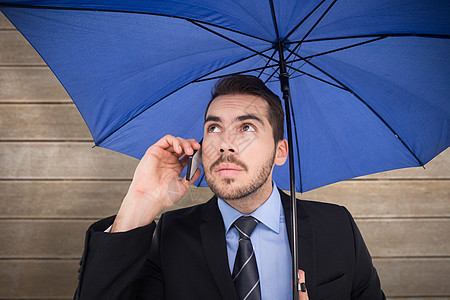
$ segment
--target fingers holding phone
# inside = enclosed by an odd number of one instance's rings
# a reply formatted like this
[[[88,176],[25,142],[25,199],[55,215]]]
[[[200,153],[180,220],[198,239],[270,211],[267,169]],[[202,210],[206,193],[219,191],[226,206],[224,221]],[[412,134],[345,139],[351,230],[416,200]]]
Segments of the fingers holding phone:
[[[194,182],[197,179],[193,180],[192,180],[198,169],[201,163],[202,159],[202,150],[201,148],[199,149],[194,151],[194,154],[188,157],[188,161],[185,180]],[[198,143],[202,144],[202,140]],[[197,178],[200,175],[199,172]]]
[[[308,294],[306,288],[306,286],[305,281],[306,283],[305,272],[302,270],[298,270],[298,286],[299,296],[299,300],[309,300]]]
[[[164,208],[172,205],[187,195],[188,189],[192,182],[179,178],[182,172],[187,163],[182,155],[193,155],[195,150],[200,149],[200,144],[192,138],[188,140],[170,135],[166,135],[149,148],[137,167],[134,174],[133,179],[127,194],[124,199],[118,213],[115,224],[113,226],[113,231],[125,231],[151,223],[156,215]],[[200,175],[200,171],[194,172],[194,176],[190,179],[195,181]]]

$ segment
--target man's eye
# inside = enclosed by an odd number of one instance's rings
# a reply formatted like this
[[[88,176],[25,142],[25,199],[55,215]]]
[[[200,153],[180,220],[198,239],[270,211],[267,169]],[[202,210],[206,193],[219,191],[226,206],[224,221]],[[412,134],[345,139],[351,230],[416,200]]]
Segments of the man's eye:
[[[220,128],[219,127],[215,125],[212,125],[208,127],[208,132],[211,133],[215,133],[220,132]]]
[[[248,124],[246,124],[242,126],[242,131],[249,132],[254,132],[255,130],[255,129],[252,125]]]

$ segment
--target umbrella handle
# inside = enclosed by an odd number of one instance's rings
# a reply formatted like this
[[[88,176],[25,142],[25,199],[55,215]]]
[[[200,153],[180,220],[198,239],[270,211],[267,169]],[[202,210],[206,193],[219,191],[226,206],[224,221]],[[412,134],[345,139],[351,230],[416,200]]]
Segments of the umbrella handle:
[[[297,209],[295,181],[294,154],[293,156],[293,142],[291,124],[290,112],[289,103],[290,95],[287,96],[283,95],[285,101],[286,119],[287,124],[288,146],[289,155],[290,189],[291,226],[292,230],[291,242],[292,258],[292,275],[293,283],[298,282],[298,260],[297,255],[298,251],[297,228]],[[298,300],[298,293],[299,289],[297,284],[293,284],[293,299]]]
[[[302,290],[297,283],[299,278],[298,275],[298,259],[297,255],[298,251],[297,228],[297,205],[296,198],[294,158],[293,151],[293,137],[292,130],[290,102],[291,97],[289,83],[289,74],[288,74],[283,52],[284,45],[280,40],[278,43],[279,63],[280,73],[279,78],[285,104],[288,144],[289,165],[290,181],[290,199],[292,236],[290,240],[292,255],[292,277],[293,299],[298,300],[299,296],[298,292]]]

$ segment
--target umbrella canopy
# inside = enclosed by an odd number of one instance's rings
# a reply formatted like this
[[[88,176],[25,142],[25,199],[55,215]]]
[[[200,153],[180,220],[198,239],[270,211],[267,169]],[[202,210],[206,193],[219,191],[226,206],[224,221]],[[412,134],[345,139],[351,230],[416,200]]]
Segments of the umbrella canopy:
[[[386,170],[423,165],[450,145],[450,3],[444,0],[426,1],[363,1],[359,0],[259,1],[103,1],[43,1],[1,1],[1,10],[37,50],[68,92],[88,125],[96,144],[140,159],[148,147],[165,134],[201,139],[203,132],[203,115],[213,85],[218,77],[230,74],[252,74],[260,77],[275,92],[279,91],[279,49],[282,49],[290,79],[292,114],[294,160],[297,191],[303,192],[338,181]],[[289,189],[289,175],[287,164],[274,170],[274,179],[281,188]],[[206,185],[203,179],[199,184]]]
[[[72,0],[59,1],[43,0],[0,0],[0,9],[37,50],[68,92],[88,125],[96,145],[141,158],[149,146],[168,133],[178,136],[200,140],[203,134],[203,118],[211,89],[217,78],[230,74],[251,74],[259,77],[275,92],[279,90],[281,79],[287,117],[287,123],[290,152],[289,165],[274,169],[274,179],[282,189],[291,189],[292,217],[296,211],[295,190],[302,192],[342,180],[387,170],[424,165],[450,145],[450,2],[443,0],[426,1],[418,0],[304,0],[247,0],[138,1]],[[294,231],[291,238],[292,252],[297,253],[296,217],[291,220]],[[292,275],[297,278],[297,260],[293,254]],[[293,284],[294,300],[298,296]],[[199,185],[207,184],[199,178]]]

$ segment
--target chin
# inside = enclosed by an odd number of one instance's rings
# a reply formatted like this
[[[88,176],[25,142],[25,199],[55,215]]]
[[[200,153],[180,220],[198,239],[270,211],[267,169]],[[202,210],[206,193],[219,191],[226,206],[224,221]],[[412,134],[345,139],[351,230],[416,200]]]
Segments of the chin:
[[[216,196],[224,200],[230,201],[243,199],[254,193],[260,189],[264,182],[258,183],[253,182],[249,182],[245,180],[239,180],[235,178],[220,178],[216,180],[210,181],[206,178],[208,184],[210,188]],[[239,182],[247,182],[247,185],[240,185]]]

